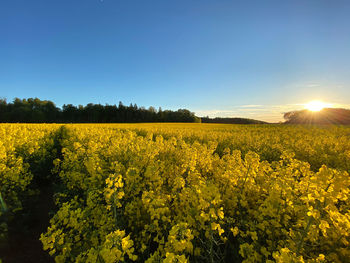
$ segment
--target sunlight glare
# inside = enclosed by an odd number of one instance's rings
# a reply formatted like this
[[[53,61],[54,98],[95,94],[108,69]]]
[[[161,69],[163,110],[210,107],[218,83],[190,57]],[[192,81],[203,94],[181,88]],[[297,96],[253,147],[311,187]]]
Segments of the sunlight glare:
[[[305,108],[311,111],[319,111],[323,109],[324,108],[332,106],[330,105],[332,104],[325,103],[321,101],[317,100],[313,100],[315,101],[311,101],[306,104],[305,103]]]

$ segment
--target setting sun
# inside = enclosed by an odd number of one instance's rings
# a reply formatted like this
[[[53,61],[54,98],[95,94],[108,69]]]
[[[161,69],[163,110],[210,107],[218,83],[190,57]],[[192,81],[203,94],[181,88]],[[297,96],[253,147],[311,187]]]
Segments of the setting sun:
[[[325,103],[321,101],[317,100],[313,100],[315,101],[311,101],[306,104],[305,103],[305,108],[311,111],[319,111],[326,107],[330,107],[331,105],[332,104]]]

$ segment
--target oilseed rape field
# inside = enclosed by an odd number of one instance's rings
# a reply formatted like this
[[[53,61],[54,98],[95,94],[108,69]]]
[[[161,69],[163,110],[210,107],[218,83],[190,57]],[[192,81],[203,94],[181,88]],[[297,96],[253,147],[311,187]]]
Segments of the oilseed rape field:
[[[161,124],[0,124],[0,241],[5,242],[9,235],[8,226],[20,215],[24,204],[35,197],[42,189],[43,185],[52,184],[54,191],[52,195],[55,203],[48,229],[40,236],[43,248],[57,262],[246,262],[278,262],[282,263],[307,262],[350,262],[350,127],[341,126],[243,125],[169,123]]]

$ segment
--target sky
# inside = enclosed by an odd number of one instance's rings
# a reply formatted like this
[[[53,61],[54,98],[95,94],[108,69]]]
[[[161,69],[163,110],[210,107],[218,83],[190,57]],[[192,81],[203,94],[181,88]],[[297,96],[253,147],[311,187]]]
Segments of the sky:
[[[262,1],[192,0],[9,0],[0,2],[0,97],[12,101],[15,97],[24,98],[37,97],[43,100],[50,100],[60,107],[64,104],[84,105],[88,103],[117,104],[121,101],[126,105],[133,103],[141,106],[175,110],[185,108],[195,112],[197,116],[224,117],[245,117],[268,121],[281,121],[284,112],[300,109],[309,101],[318,99],[340,107],[350,107],[350,1],[308,0]]]

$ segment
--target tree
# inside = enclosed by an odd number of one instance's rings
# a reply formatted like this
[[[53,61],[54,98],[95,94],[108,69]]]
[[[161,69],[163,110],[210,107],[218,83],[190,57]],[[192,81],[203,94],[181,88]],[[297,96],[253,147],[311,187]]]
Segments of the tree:
[[[285,123],[288,124],[327,124],[350,125],[350,110],[346,109],[338,108],[325,108],[320,111],[316,112],[311,111],[304,109],[306,110],[293,111],[285,113],[284,114]]]
[[[7,103],[5,99],[0,99],[0,122],[35,122],[39,123],[46,122],[89,122],[93,123],[104,122],[198,122],[200,119],[187,109],[180,109],[177,111],[162,111],[161,107],[158,111],[152,106],[147,109],[144,107],[139,107],[135,104],[130,104],[130,106],[124,106],[122,102],[119,102],[118,107],[115,105],[104,105],[90,103],[85,106],[81,105],[77,107],[71,104],[64,104],[61,111],[52,101],[46,100],[41,100],[37,98],[33,98],[23,99],[15,98],[12,103]]]

